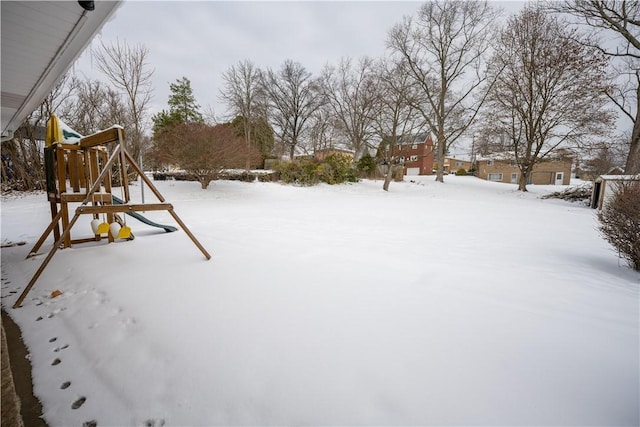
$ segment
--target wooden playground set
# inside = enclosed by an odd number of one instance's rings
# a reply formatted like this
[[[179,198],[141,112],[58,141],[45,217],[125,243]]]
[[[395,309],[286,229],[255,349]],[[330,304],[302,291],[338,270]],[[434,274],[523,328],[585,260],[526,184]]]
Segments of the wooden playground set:
[[[134,238],[125,216],[129,215],[149,225],[162,228],[168,232],[177,231],[175,227],[157,224],[141,216],[137,212],[148,211],[167,211],[207,259],[211,259],[210,255],[175,212],[173,206],[168,203],[127,151],[124,142],[124,130],[117,125],[92,135],[83,137],[78,135],[79,140],[77,144],[65,143],[56,117],[52,116],[48,124],[45,154],[45,163],[47,186],[47,194],[51,211],[51,221],[27,257],[35,256],[48,237],[53,233],[55,243],[13,306],[18,309],[59,248],[70,248],[74,244],[100,241],[105,239],[110,243],[120,239],[130,240]],[[127,165],[131,168],[149,188],[158,200],[156,203],[131,203],[128,184]],[[91,226],[94,236],[73,239],[71,231],[81,215],[93,215]],[[112,194],[114,178],[118,178],[117,184],[121,187],[121,199]],[[72,204],[78,204],[73,215],[71,216]],[[112,148],[110,155],[107,147]]]

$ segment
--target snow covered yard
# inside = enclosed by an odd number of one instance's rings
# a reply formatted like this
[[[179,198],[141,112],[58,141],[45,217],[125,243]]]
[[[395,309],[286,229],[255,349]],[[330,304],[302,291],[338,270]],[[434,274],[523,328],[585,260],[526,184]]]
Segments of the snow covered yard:
[[[10,308],[45,256],[24,259],[51,218],[44,193],[2,200],[2,241],[27,241],[26,245],[2,250],[2,304],[22,329],[34,369],[35,394],[44,402],[44,417],[51,426],[76,425],[95,420],[98,426],[303,425],[639,425],[639,303],[640,275],[619,263],[615,253],[598,234],[594,211],[578,204],[537,198],[554,187],[531,187],[528,194],[518,193],[514,186],[449,175],[444,185],[433,182],[433,177],[413,177],[417,182],[392,183],[389,194],[381,190],[382,182],[365,181],[352,185],[301,188],[271,183],[213,182],[205,192],[191,182],[156,182],[159,189],[214,258],[208,262],[182,231],[166,234],[129,218],[136,240],[108,245],[79,245],[58,252],[19,310]],[[166,212],[146,212],[147,217],[163,224],[175,224]],[[90,233],[89,219],[75,228]],[[48,297],[57,288],[64,293],[53,300]],[[50,250],[51,238],[41,252]]]

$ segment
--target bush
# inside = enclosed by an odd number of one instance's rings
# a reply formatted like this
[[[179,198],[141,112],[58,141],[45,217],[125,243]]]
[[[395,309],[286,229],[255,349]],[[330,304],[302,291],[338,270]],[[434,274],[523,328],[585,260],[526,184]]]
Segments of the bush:
[[[467,175],[467,171],[463,168],[459,168],[455,173],[456,176],[465,176]]]
[[[316,185],[320,182],[325,182],[329,184],[337,184],[347,182],[356,182],[357,178],[355,171],[351,166],[351,159],[346,156],[338,154],[330,154],[321,162],[309,159],[287,162],[281,162],[275,168],[280,180],[285,183],[291,183],[306,186]]]
[[[282,182],[287,183],[293,183],[305,186],[314,185],[320,181],[317,172],[318,163],[312,160],[305,160],[297,162],[282,162],[277,165],[275,169],[279,175]]]
[[[367,152],[357,163],[357,170],[363,175],[369,177],[375,174],[376,168],[376,162],[374,158]]]
[[[621,183],[615,191],[612,197],[598,214],[598,219],[600,223],[599,230],[603,236],[616,250],[622,258],[626,259],[631,267],[636,270],[640,271],[640,180]]]
[[[324,172],[321,176],[322,181],[332,184],[337,184],[347,182],[356,182],[357,178],[355,171],[352,167],[352,160],[350,156],[337,153],[333,153],[326,156],[321,164],[323,168]]]

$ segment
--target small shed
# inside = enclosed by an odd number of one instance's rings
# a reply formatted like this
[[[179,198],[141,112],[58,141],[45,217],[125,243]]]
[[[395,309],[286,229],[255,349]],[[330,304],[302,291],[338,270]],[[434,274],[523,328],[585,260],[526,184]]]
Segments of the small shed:
[[[590,207],[596,209],[601,209],[608,199],[612,197],[616,189],[621,183],[636,180],[640,180],[640,175],[600,175],[595,179],[593,187]]]

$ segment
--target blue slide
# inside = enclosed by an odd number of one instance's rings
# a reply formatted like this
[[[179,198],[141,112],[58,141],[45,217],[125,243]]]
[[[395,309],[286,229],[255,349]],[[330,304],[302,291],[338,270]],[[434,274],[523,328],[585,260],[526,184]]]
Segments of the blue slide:
[[[167,232],[172,232],[177,231],[177,228],[173,226],[159,224],[154,222],[143,216],[135,212],[129,213],[127,212],[126,214],[131,216],[136,219],[148,225],[153,227],[162,228]],[[112,195],[113,204],[122,205],[123,201],[117,197]]]

